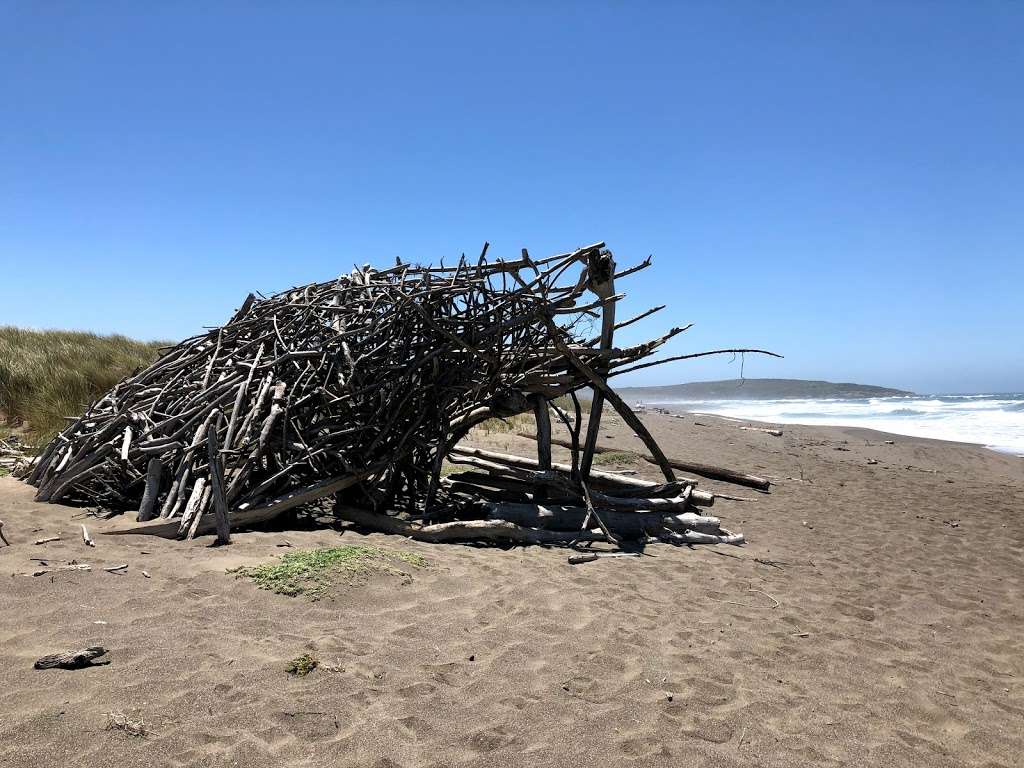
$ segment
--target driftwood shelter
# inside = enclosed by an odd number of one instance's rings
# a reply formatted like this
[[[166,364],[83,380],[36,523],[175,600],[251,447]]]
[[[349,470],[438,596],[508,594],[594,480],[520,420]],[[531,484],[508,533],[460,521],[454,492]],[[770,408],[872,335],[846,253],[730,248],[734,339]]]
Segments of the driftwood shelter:
[[[120,382],[47,444],[25,476],[41,501],[83,503],[136,513],[137,523],[123,531],[189,538],[210,533],[227,543],[232,529],[257,525],[299,506],[331,503],[337,516],[365,527],[431,541],[480,540],[543,544],[593,540],[654,539],[678,543],[737,543],[743,536],[720,530],[717,519],[701,513],[715,499],[693,480],[681,478],[645,426],[608,383],[618,374],[701,353],[651,360],[653,353],[685,327],[632,347],[614,347],[614,331],[655,313],[660,307],[620,321],[616,282],[650,265],[650,260],[620,271],[603,242],[543,259],[487,260],[487,245],[478,259],[433,268],[399,262],[387,269],[357,268],[333,281],[302,286],[268,297],[249,296],[226,324],[167,349],[155,363]],[[603,405],[612,407],[640,438],[665,478],[656,484],[592,469]],[[531,412],[536,418],[537,458],[490,453],[458,445],[471,429],[485,420]],[[566,424],[572,464],[552,462],[551,418]],[[591,392],[590,418],[584,421],[577,392]],[[446,459],[461,471],[442,472]]]

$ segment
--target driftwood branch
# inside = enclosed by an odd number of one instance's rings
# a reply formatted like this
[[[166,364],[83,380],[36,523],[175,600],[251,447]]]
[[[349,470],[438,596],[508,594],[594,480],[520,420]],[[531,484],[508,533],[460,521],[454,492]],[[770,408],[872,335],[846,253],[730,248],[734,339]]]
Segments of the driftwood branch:
[[[75,651],[67,651],[46,655],[38,659],[34,664],[34,669],[50,669],[54,668],[75,669],[98,665],[93,663],[95,659],[106,654],[107,650],[102,646],[96,645]]]

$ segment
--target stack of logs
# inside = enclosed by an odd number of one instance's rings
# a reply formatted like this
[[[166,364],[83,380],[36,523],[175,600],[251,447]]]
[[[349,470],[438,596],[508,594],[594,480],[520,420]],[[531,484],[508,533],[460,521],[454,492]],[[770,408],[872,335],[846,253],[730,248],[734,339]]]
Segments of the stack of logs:
[[[188,538],[213,532],[226,544],[233,529],[264,523],[291,509],[332,501],[337,515],[366,527],[431,540],[493,540],[543,543],[651,538],[680,543],[736,543],[739,536],[718,530],[718,521],[698,512],[714,498],[680,478],[644,425],[608,384],[609,377],[676,359],[743,350],[724,350],[652,360],[646,359],[684,327],[634,347],[613,347],[613,332],[663,308],[658,307],[617,323],[615,281],[650,265],[650,260],[618,273],[611,253],[599,243],[545,259],[487,260],[487,246],[475,262],[463,258],[454,266],[427,267],[401,263],[387,269],[357,268],[334,281],[298,287],[267,298],[250,295],[227,324],[168,349],[155,363],[117,384],[45,447],[25,475],[40,501],[82,503],[137,513],[138,523],[125,531]],[[606,401],[641,439],[666,480],[656,485],[592,470],[602,408]],[[537,423],[538,459],[531,460],[465,449],[458,444],[480,422],[532,411]],[[567,426],[572,465],[551,461],[551,413]],[[592,391],[592,407],[584,435],[578,390]],[[587,322],[600,319],[601,332],[589,338],[581,333]],[[467,470],[443,477],[445,458]]]

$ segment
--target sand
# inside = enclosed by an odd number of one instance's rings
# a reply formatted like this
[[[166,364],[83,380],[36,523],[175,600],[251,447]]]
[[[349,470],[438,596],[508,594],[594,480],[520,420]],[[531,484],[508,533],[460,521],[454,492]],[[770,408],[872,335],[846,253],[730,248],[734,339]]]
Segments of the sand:
[[[646,557],[568,566],[565,551],[430,545],[330,529],[239,533],[230,547],[100,533],[123,522],[86,520],[98,546],[87,549],[79,535],[80,509],[32,503],[32,488],[0,477],[0,515],[13,546],[0,549],[0,572],[8,575],[0,597],[0,764],[7,766],[417,766],[744,765],[1019,766],[1024,745],[1024,461],[975,446],[892,436],[856,429],[786,426],[783,438],[739,430],[734,421],[653,414],[643,417],[669,454],[728,465],[769,476],[777,483],[770,496],[704,480],[700,486],[757,499],[754,503],[718,502],[713,513],[749,537],[747,546],[685,549],[651,546]],[[341,584],[322,602],[271,594],[225,571],[237,565],[269,561],[287,550],[285,541],[298,548],[360,542],[423,554],[430,567],[374,575],[362,583]],[[82,670],[33,670],[33,661],[43,654],[97,643],[108,647],[110,664]],[[35,558],[91,563],[94,571],[31,578]],[[104,727],[112,710],[144,718],[149,734],[138,738]],[[304,679],[285,674],[287,661],[308,651],[323,665]],[[616,420],[608,420],[601,443],[628,447],[640,445]],[[492,435],[484,443],[528,456],[532,443],[516,436]],[[63,540],[36,546],[33,541],[59,532]],[[123,576],[99,569],[128,562]]]

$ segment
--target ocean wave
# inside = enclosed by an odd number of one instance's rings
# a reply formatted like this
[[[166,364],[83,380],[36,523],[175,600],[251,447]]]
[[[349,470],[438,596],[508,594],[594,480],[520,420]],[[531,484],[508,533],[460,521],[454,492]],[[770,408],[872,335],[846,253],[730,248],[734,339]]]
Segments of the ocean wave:
[[[657,404],[735,418],[769,422],[864,427],[897,434],[980,444],[999,450],[1024,454],[1024,395],[1015,394],[928,396],[847,399],[728,400],[672,401]]]

